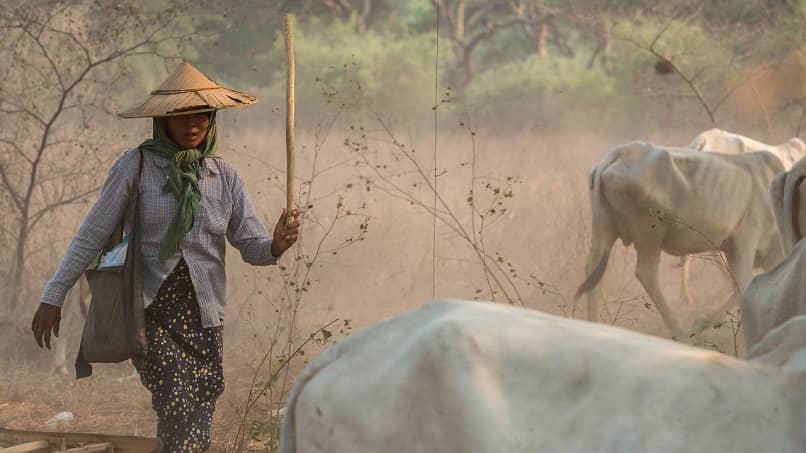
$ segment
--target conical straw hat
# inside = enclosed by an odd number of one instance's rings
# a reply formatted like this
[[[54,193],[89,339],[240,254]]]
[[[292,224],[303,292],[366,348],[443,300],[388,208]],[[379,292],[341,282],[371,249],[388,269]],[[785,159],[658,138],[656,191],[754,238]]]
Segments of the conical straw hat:
[[[182,63],[176,69],[163,83],[158,89],[152,92],[150,96],[127,109],[118,113],[119,117],[128,118],[159,117],[211,111],[231,107],[235,107],[253,104],[258,100],[253,96],[223,87],[212,80],[190,64]]]

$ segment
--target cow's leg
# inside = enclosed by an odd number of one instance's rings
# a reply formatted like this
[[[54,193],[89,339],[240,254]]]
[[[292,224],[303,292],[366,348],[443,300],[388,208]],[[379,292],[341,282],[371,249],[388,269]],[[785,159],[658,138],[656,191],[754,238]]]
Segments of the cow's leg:
[[[61,313],[62,317],[60,323],[60,338],[53,340],[53,372],[57,375],[66,379],[69,375],[69,371],[67,365],[67,348],[68,342],[66,337],[69,337],[71,333],[70,331],[73,327],[73,313],[70,312],[74,310],[72,301],[69,299],[78,299],[77,294],[79,292],[73,289],[68,293],[67,302]]]
[[[732,291],[730,296],[714,310],[706,313],[706,315],[697,319],[693,326],[694,332],[698,334],[707,328],[720,322],[725,316],[727,311],[733,307],[738,306],[741,299],[742,292],[750,282],[754,265],[754,261],[756,250],[756,241],[736,241],[730,246],[724,250],[727,270],[731,283]]]
[[[59,339],[55,341],[53,346],[55,354],[54,357],[54,370],[55,374],[65,378],[69,376],[69,371],[67,367],[67,358],[66,354],[67,350],[67,343],[63,339]]]
[[[690,255],[684,255],[681,259],[682,273],[681,298],[689,305],[693,305],[693,298],[691,297],[690,290],[689,279],[690,281],[690,272],[692,259]]]
[[[649,243],[643,242],[636,242],[635,246],[637,253],[637,258],[636,275],[639,280],[658,310],[666,326],[673,335],[681,335],[675,318],[671,312],[664,296],[660,288],[658,273],[661,253],[660,243],[653,242]]]

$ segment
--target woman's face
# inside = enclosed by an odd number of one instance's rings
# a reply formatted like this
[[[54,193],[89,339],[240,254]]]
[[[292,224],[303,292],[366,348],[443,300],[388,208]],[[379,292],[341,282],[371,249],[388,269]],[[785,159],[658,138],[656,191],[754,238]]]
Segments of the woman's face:
[[[173,116],[164,118],[165,123],[169,136],[180,149],[188,149],[198,147],[206,138],[210,125],[210,116],[209,112],[197,113]]]

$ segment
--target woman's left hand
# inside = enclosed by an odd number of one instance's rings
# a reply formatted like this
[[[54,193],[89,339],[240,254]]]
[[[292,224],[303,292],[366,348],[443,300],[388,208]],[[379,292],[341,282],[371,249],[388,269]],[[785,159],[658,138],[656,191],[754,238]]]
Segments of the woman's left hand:
[[[300,217],[300,213],[298,209],[293,209],[290,214],[290,219],[286,209],[284,209],[274,229],[272,245],[271,246],[271,252],[273,256],[278,257],[295,243],[299,234],[301,224]]]

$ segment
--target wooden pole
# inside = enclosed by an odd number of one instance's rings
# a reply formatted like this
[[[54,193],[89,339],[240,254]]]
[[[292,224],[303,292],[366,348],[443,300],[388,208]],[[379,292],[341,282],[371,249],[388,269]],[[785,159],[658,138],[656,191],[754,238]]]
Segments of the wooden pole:
[[[285,40],[287,55],[287,99],[286,122],[287,173],[287,187],[286,191],[287,199],[288,222],[292,220],[290,214],[295,207],[294,190],[295,160],[295,141],[294,137],[295,125],[295,67],[293,37],[293,15],[285,14]]]

